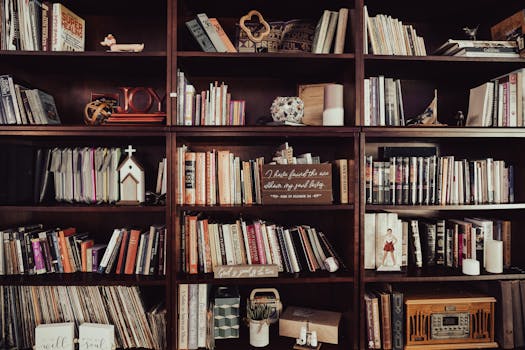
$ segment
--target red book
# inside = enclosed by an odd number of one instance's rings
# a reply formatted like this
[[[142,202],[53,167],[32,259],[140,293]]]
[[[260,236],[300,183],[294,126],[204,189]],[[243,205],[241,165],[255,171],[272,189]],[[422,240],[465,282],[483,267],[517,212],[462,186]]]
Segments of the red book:
[[[122,232],[122,238],[121,243],[117,265],[115,272],[117,274],[121,274],[123,273],[124,263],[124,257],[125,257],[128,245],[129,232],[127,229],[123,229]]]
[[[138,246],[139,242],[140,234],[140,230],[132,229],[129,235],[129,241],[127,250],[127,254],[125,262],[124,270],[124,274],[133,274],[136,260]]]
[[[255,229],[254,225],[247,225],[248,244],[249,248],[249,252],[251,259],[251,263],[254,264],[260,264],[260,260],[259,258],[256,240],[256,236]]]
[[[76,228],[71,227],[66,229],[58,231],[59,239],[58,237],[59,242],[60,258],[61,258],[65,274],[66,273],[70,273],[74,272],[72,267],[70,261],[69,253],[67,248],[66,237],[73,235],[76,233]]]
[[[267,263],[263,239],[262,235],[260,222],[256,221],[254,223],[257,252],[259,257],[260,264],[265,264]]]

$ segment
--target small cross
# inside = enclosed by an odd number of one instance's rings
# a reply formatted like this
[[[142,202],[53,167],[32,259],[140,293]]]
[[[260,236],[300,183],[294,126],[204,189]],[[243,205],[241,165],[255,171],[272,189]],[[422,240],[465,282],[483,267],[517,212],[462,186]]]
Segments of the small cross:
[[[128,145],[128,147],[125,151],[125,153],[128,153],[128,157],[131,157],[134,152],[136,152],[136,148],[135,150],[131,145]]]

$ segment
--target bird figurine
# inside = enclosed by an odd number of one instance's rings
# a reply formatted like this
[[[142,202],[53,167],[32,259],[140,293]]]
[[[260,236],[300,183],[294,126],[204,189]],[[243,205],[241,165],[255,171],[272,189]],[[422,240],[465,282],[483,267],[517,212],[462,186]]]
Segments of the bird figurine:
[[[465,27],[463,28],[462,29],[467,36],[468,36],[470,40],[476,40],[476,36],[479,26],[479,25],[474,28]]]

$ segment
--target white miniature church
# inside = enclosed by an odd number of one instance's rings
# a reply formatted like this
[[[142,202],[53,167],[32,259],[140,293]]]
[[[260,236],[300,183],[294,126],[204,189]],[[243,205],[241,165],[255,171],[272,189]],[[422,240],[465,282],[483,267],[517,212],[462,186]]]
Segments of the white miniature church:
[[[121,163],[118,169],[120,181],[120,199],[119,204],[137,204],[145,202],[145,185],[144,170],[140,164],[135,159],[132,155],[136,150],[130,144],[124,153],[128,153],[128,157]]]

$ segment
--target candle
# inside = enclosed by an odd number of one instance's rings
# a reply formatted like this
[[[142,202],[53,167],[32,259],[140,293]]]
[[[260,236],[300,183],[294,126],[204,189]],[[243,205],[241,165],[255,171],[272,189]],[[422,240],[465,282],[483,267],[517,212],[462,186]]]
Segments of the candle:
[[[486,265],[486,271],[492,273],[503,273],[503,242],[496,240],[489,240],[484,243],[487,244]]]
[[[463,259],[462,264],[462,270],[463,274],[470,275],[479,275],[480,273],[480,264],[478,260],[472,259]]]
[[[339,84],[328,84],[324,89],[324,101],[323,122],[323,126],[344,126],[344,118],[343,95],[343,85]]]

